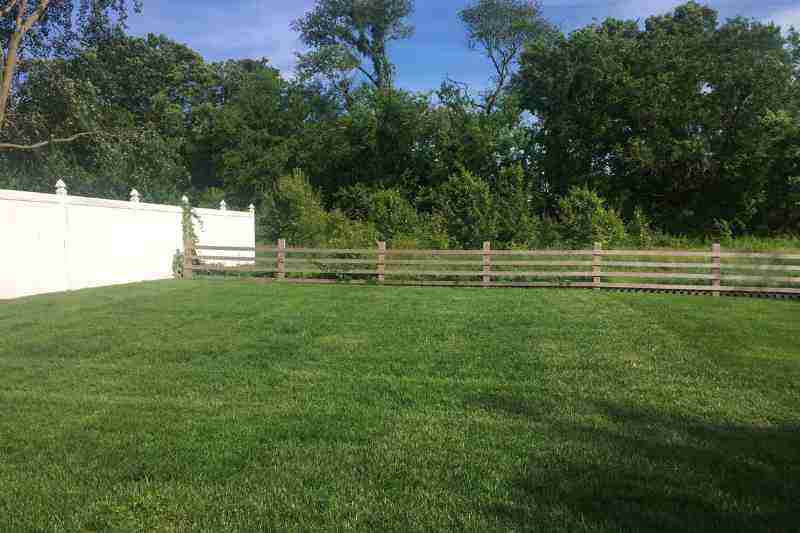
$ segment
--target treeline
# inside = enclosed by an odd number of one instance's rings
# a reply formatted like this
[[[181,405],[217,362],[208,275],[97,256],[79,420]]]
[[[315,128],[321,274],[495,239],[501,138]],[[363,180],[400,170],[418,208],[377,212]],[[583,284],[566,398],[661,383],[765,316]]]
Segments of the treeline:
[[[412,0],[318,0],[316,8],[294,24],[310,51],[299,59],[297,75],[288,80],[265,59],[206,63],[198,53],[163,36],[132,37],[118,26],[65,51],[51,50],[20,65],[1,138],[23,144],[85,132],[86,136],[34,150],[0,151],[0,187],[50,192],[57,178],[65,178],[72,193],[124,199],[134,187],[150,202],[174,202],[187,192],[195,205],[216,206],[223,197],[233,207],[257,206],[261,239],[284,237],[298,244],[365,244],[384,239],[394,246],[473,247],[488,239],[500,246],[582,246],[595,241],[646,246],[671,240],[670,234],[696,238],[788,234],[800,232],[800,38],[796,32],[741,17],[721,23],[713,9],[691,2],[642,23],[609,19],[565,35],[547,23],[538,4],[525,0],[477,0],[460,13],[471,48],[484,54],[496,71],[486,91],[476,93],[457,81],[444,80],[438,92],[416,93],[397,89],[389,52],[391,40],[411,38]]]

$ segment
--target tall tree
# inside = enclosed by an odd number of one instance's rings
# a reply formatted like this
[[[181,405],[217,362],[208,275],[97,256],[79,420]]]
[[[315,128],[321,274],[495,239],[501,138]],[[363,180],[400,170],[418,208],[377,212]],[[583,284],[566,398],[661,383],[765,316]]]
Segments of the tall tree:
[[[349,91],[351,84],[350,72],[358,71],[378,89],[392,89],[395,69],[388,56],[388,45],[391,41],[408,38],[413,34],[413,28],[406,21],[414,9],[414,0],[317,0],[315,8],[303,17],[293,22],[292,27],[300,33],[302,41],[312,50],[299,56],[299,66],[303,77],[322,76],[330,80],[335,80],[344,91]]]
[[[726,221],[742,229],[754,229],[772,207],[765,202],[773,144],[793,137],[773,131],[790,121],[773,119],[776,112],[786,110],[782,117],[796,117],[787,108],[799,92],[796,71],[797,43],[774,25],[737,17],[720,26],[715,10],[690,1],[667,14],[648,18],[643,28],[637,21],[609,20],[584,28],[548,44],[534,43],[523,53],[519,85],[525,107],[539,119],[538,141],[542,149],[540,164],[550,190],[565,195],[573,185],[589,185],[630,216],[638,205],[661,227],[676,232],[700,233],[712,229],[716,221]],[[790,163],[782,166],[789,173]]]
[[[14,87],[20,65],[27,58],[49,58],[68,55],[80,41],[90,42],[107,34],[115,28],[125,28],[129,4],[136,10],[141,9],[141,0],[3,0],[0,4],[0,43],[2,47],[2,63],[0,67],[0,136],[14,108]],[[77,132],[68,138],[51,138],[25,145],[10,143],[0,143],[0,149],[36,149],[52,143],[69,142],[92,132]]]
[[[485,93],[483,108],[489,114],[495,109],[498,99],[508,87],[517,66],[519,56],[526,42],[553,35],[553,29],[543,16],[539,0],[476,0],[458,14],[467,29],[469,47],[474,50],[481,49],[490,60],[495,71],[492,81],[494,86]]]

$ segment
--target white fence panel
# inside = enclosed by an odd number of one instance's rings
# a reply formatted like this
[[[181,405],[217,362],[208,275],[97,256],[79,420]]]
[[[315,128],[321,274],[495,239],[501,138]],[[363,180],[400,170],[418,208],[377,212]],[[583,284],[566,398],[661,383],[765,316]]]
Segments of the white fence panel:
[[[173,276],[172,265],[175,253],[182,250],[182,209],[178,206],[140,203],[137,192],[130,202],[71,196],[61,187],[62,194],[45,194],[0,189],[0,300],[38,294],[150,280],[168,279]],[[243,247],[255,247],[254,211],[244,212],[226,210],[194,209],[199,219],[195,221],[195,230],[201,245],[232,244]],[[235,255],[252,259],[255,252],[242,252]]]

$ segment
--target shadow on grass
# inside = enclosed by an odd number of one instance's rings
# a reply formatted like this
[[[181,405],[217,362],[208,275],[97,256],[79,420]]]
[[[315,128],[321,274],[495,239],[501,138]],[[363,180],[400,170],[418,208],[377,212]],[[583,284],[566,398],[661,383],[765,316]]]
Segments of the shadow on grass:
[[[516,530],[657,531],[741,531],[800,532],[800,426],[767,427],[716,424],[705,420],[610,404],[599,404],[596,410],[603,422],[579,425],[553,421],[549,429],[551,446],[547,451],[532,454],[525,469],[513,483],[513,499],[486,510]],[[547,423],[519,402],[491,398],[485,404],[517,416],[530,416]]]

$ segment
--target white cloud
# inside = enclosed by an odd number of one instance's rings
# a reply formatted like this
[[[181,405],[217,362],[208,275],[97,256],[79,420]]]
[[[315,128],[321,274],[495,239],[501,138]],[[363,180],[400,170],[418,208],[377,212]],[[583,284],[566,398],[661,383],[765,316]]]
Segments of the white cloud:
[[[299,17],[313,5],[313,0],[301,0],[277,6],[270,0],[243,0],[226,2],[224,8],[214,4],[197,3],[193,5],[190,18],[186,16],[185,6],[178,2],[147,2],[142,15],[132,18],[131,25],[135,34],[142,34],[148,32],[163,33],[176,40],[184,43],[196,50],[209,60],[214,60],[267,57],[271,63],[288,76],[293,71],[296,52],[302,50],[302,44],[290,27],[291,21]]]

